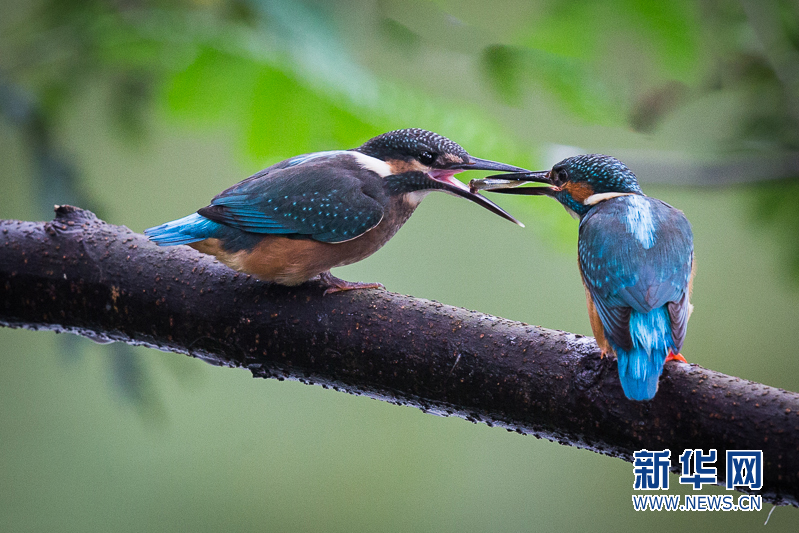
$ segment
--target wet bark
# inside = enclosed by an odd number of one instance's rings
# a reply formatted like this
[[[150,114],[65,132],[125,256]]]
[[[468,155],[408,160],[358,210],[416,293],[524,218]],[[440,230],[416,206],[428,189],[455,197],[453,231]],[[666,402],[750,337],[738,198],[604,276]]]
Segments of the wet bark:
[[[672,470],[677,471],[679,454],[686,448],[717,449],[719,482],[726,479],[724,450],[764,450],[764,500],[780,504],[799,505],[799,395],[680,362],[667,364],[657,397],[649,403],[625,400],[618,380],[615,360],[601,359],[594,339],[515,322],[426,300],[375,290],[351,291],[322,297],[323,288],[314,281],[293,289],[264,283],[232,270],[187,247],[158,248],[127,228],[106,224],[87,211],[63,205],[52,222],[0,221],[0,324],[10,327],[78,333],[92,338],[143,345],[201,358],[212,364],[247,368],[256,377],[286,378],[417,407],[433,414],[461,417],[631,461],[634,450],[672,450]]]

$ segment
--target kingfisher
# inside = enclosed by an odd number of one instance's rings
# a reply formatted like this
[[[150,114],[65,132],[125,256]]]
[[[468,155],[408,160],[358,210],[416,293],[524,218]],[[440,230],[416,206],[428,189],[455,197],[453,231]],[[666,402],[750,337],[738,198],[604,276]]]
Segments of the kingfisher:
[[[523,227],[514,217],[455,178],[455,174],[465,170],[482,170],[504,172],[525,172],[523,168],[473,157],[455,142],[434,132],[413,128],[392,131],[370,139],[360,147],[349,150],[324,151],[296,156],[270,166],[220,193],[208,205],[185,217],[145,230],[147,236],[160,246],[188,245],[201,252],[212,255],[231,268],[277,284],[295,286],[318,276],[325,288],[325,294],[354,289],[383,288],[382,284],[349,282],[332,276],[329,269],[354,263],[373,254],[395,235],[427,194],[437,190],[468,199],[502,217]]]
[[[591,327],[603,357],[609,353],[617,356],[619,377],[626,397],[637,401],[651,400],[655,395],[665,362],[672,360],[687,362],[680,353],[693,307],[689,301],[695,270],[692,227],[682,212],[660,200],[644,195],[633,172],[619,160],[608,155],[590,154],[565,159],[546,171],[500,175],[471,181],[471,189],[514,194],[550,196],[558,201],[579,221],[578,260],[586,297]],[[529,182],[543,183],[547,186],[515,188]]]

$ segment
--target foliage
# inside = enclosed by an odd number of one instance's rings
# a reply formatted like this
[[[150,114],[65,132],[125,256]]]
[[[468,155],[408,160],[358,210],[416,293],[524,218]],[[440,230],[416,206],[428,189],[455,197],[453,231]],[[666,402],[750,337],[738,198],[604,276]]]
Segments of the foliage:
[[[96,163],[70,153],[67,123],[90,106],[119,143],[139,148],[138,160],[156,159],[159,125],[230,140],[248,171],[302,152],[356,146],[374,134],[401,127],[423,127],[448,135],[476,155],[539,170],[575,151],[612,153],[631,163],[658,164],[675,184],[705,187],[705,191],[670,190],[680,208],[706,211],[704,234],[718,236],[701,251],[697,300],[715,291],[716,307],[701,302],[693,322],[693,362],[765,382],[757,373],[770,370],[792,388],[781,327],[791,320],[792,299],[767,283],[756,253],[737,253],[746,231],[723,227],[736,218],[724,206],[739,206],[737,191],[722,190],[718,168],[729,169],[724,178],[745,192],[745,204],[759,233],[779,242],[783,271],[799,282],[799,12],[795,2],[744,0],[535,0],[466,1],[438,0],[290,0],[0,0],[0,136],[12,129],[30,160],[31,173],[10,172],[0,178],[7,189],[30,187],[38,218],[51,218],[53,203],[73,203],[129,225],[107,198],[124,195],[124,179],[109,171],[100,192],[87,177]],[[286,411],[297,427],[260,422],[281,411],[281,403],[302,402],[313,392],[269,394],[237,383],[210,401],[205,387],[186,411],[219,410],[225,423],[232,419],[228,399],[239,394],[252,433],[209,427],[205,417],[175,444],[174,460],[157,463],[157,472],[172,471],[177,485],[152,491],[152,478],[140,482],[152,496],[149,507],[197,505],[190,513],[196,519],[246,515],[234,505],[225,515],[192,493],[205,485],[236,500],[252,471],[280,485],[283,503],[257,492],[241,503],[260,517],[265,500],[293,520],[313,506],[322,524],[353,503],[351,490],[335,490],[340,502],[290,468],[309,461],[311,473],[335,464],[363,469],[344,481],[362,487],[366,507],[396,498],[376,499],[367,479],[386,475],[354,428],[374,432],[375,442],[390,441],[386,463],[403,454],[432,474],[412,504],[436,502],[445,487],[473,485],[473,495],[487,502],[466,519],[496,529],[493,519],[520,508],[560,529],[597,528],[602,513],[616,517],[612,490],[579,493],[584,511],[540,513],[531,494],[518,489],[533,476],[568,479],[551,460],[519,462],[493,494],[484,494],[482,481],[498,463],[495,448],[487,446],[480,456],[463,452],[480,441],[465,430],[454,453],[450,442],[440,443],[440,455],[430,454],[432,440],[417,434],[417,420],[400,427],[352,408],[361,419],[342,424],[335,399]],[[584,296],[558,291],[554,277],[580,284],[573,260],[576,225],[555,202],[500,197],[503,206],[529,223],[520,257],[490,257],[468,282],[453,279],[449,302],[578,332]],[[132,428],[117,408],[100,421],[68,417],[69,402],[55,410],[43,398],[57,398],[56,392],[35,390],[46,416],[37,418],[35,401],[8,410],[7,427],[43,426],[41,444],[74,432],[90,434],[74,444],[88,459],[70,464],[58,453],[39,470],[68,471],[66,494],[117,493],[119,466],[95,460],[104,438],[113,439]],[[137,357],[116,344],[100,360],[116,391],[149,421],[158,421],[184,396],[167,394],[171,382],[155,382],[171,372],[181,388],[187,368],[169,358]],[[73,500],[52,496],[51,471],[43,482],[26,472],[38,498],[20,491],[7,509],[48,500],[50,513],[68,520]],[[57,377],[41,376],[42,387],[83,399],[96,392],[73,374],[62,380],[62,368],[55,364]],[[261,448],[280,450],[290,432],[310,435],[306,444],[284,446],[295,458],[270,462]],[[320,441],[323,433],[338,434],[351,458],[345,463]],[[145,439],[134,446],[142,454],[120,462],[158,460],[157,443]],[[463,234],[490,250],[493,228],[471,227]],[[94,343],[72,344],[60,337],[57,353],[100,351]],[[249,451],[250,464],[218,462],[232,448]],[[218,472],[197,467],[196,478],[186,478],[191,455],[218,466]],[[7,431],[7,460],[14,462],[23,436]],[[537,254],[535,237],[568,252],[567,256]],[[498,436],[492,446],[518,446],[526,458],[531,446]],[[468,300],[477,287],[504,304]],[[436,261],[447,263],[446,239],[436,240]],[[245,435],[258,445],[212,445]],[[538,504],[553,505],[549,484],[537,493]],[[733,167],[729,161],[767,161],[754,173],[752,164]],[[452,509],[429,511],[457,525]],[[417,293],[441,299],[433,282]],[[753,348],[772,355],[771,361],[748,357]],[[17,374],[9,371],[3,389],[12,390]],[[113,488],[96,485],[110,471]],[[25,339],[7,352],[23,353]],[[728,270],[713,270],[721,255]],[[10,406],[23,394],[7,392]],[[66,428],[54,428],[53,411]],[[718,171],[691,174],[691,167]],[[72,485],[85,472],[85,486]],[[131,449],[111,444],[123,456]],[[645,192],[652,185],[640,172]],[[757,296],[769,301],[757,308]]]
[[[244,156],[262,165],[298,153],[358,145],[371,136],[398,127],[419,126],[442,132],[482,156],[530,167],[543,167],[547,143],[586,144],[593,150],[605,147],[604,136],[587,138],[584,131],[603,131],[612,139],[631,129],[646,143],[667,151],[681,150],[700,158],[769,153],[777,159],[799,149],[799,84],[796,67],[799,47],[799,18],[791,2],[733,4],[725,2],[611,0],[607,2],[549,0],[532,10],[510,2],[497,8],[524,14],[492,22],[481,9],[384,1],[370,19],[356,14],[368,11],[365,0],[348,6],[309,1],[219,0],[207,4],[185,0],[146,0],[126,2],[44,0],[21,8],[6,21],[1,43],[7,52],[0,61],[0,102],[3,114],[23,131],[37,168],[36,179],[42,207],[69,201],[103,212],[103,208],[81,184],[79,163],[60,152],[56,131],[66,109],[94,86],[105,86],[107,112],[123,139],[147,141],[147,118],[154,108],[190,127],[232,129]],[[752,214],[782,240],[793,278],[799,281],[799,248],[795,244],[799,197],[795,167],[776,174],[737,177],[732,181],[779,181],[752,187]],[[714,141],[684,142],[685,131],[708,129],[706,116],[681,122],[674,135],[673,118],[708,102],[727,98],[737,103],[730,131],[713,132]],[[570,250],[576,237],[573,223],[552,203],[507,200],[516,210],[537,209],[535,230],[546,239]],[[426,79],[449,79],[453,62],[466,83],[447,90],[427,84]]]

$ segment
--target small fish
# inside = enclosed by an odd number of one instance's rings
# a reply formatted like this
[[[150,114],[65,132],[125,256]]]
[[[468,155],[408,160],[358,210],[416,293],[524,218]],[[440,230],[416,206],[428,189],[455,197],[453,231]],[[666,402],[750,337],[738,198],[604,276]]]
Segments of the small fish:
[[[469,185],[471,192],[475,193],[480,190],[493,190],[511,188],[524,184],[529,183],[529,180],[493,178],[486,178],[484,179],[475,179],[471,180]]]

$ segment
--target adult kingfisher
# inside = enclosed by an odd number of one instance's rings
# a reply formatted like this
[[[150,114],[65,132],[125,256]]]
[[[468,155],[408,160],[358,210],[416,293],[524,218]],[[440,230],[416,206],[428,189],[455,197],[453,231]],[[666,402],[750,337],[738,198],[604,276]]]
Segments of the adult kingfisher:
[[[464,170],[484,170],[504,172],[526,171],[518,167],[472,157],[458,144],[438,134],[420,129],[403,129],[389,132],[371,139],[358,148],[305,154],[274,164],[220,193],[207,206],[188,216],[146,230],[145,235],[161,246],[186,244],[202,252],[213,255],[232,268],[281,285],[297,285],[318,276],[326,288],[325,294],[351,289],[382,288],[382,284],[348,282],[332,276],[329,269],[354,263],[371,255],[391,239],[429,192],[439,190],[468,199],[517,224],[523,225],[493,202],[475,193],[453,176]]]
[[[592,154],[566,158],[548,171],[500,175],[472,181],[472,188],[512,194],[543,195],[555,198],[576,218],[580,220],[578,246],[579,266],[585,290],[591,327],[603,356],[609,353],[617,354],[619,376],[625,395],[632,400],[650,400],[655,396],[664,364],[671,359],[686,362],[680,353],[685,337],[688,320],[693,308],[689,301],[695,268],[691,225],[681,211],[659,200],[644,195],[633,172],[619,160],[605,155]],[[514,188],[528,182],[546,183],[545,187]]]

